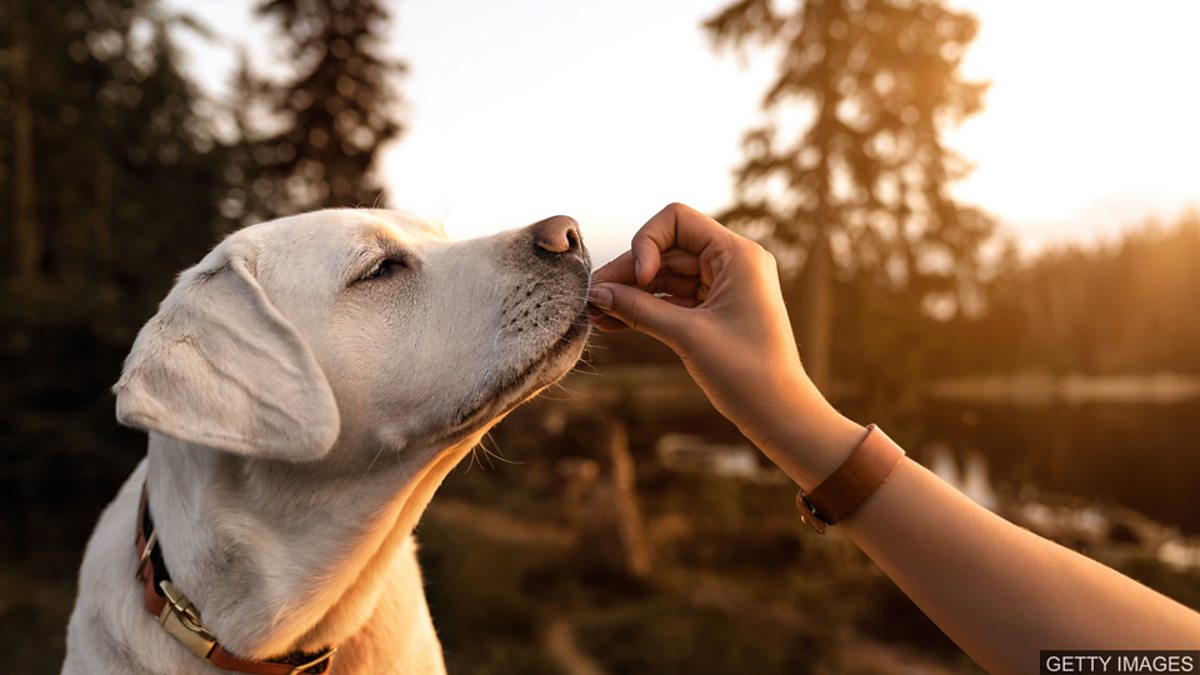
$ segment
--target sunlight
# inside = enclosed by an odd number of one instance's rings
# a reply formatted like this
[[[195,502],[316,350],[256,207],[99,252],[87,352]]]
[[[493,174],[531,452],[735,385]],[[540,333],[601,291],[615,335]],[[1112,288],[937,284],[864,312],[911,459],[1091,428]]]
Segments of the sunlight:
[[[724,2],[681,0],[641,3],[624,0],[599,5],[583,3],[497,5],[477,2],[466,15],[435,2],[404,5],[394,31],[393,53],[414,60],[403,89],[410,102],[408,133],[384,152],[380,169],[395,206],[444,223],[452,236],[467,237],[523,225],[560,211],[579,218],[600,261],[618,252],[641,223],[668,200],[686,201],[705,211],[717,211],[732,202],[731,168],[739,162],[741,134],[762,119],[757,105],[773,74],[774,54],[750,53],[743,59],[714,53],[699,25]],[[1113,3],[957,0],[951,4],[976,14],[982,27],[963,64],[967,76],[993,82],[983,111],[944,138],[977,168],[953,190],[957,196],[990,212],[1029,249],[1061,240],[1105,237],[1154,215],[1169,220],[1200,199],[1200,135],[1193,130],[1200,113],[1200,94],[1190,83],[1192,65],[1200,62],[1200,43],[1191,35],[1200,20],[1200,4],[1153,0],[1130,7]],[[198,44],[191,46],[200,78],[219,93],[232,66],[229,53]],[[219,25],[237,25],[251,39],[255,30],[238,0],[217,0],[194,10]],[[519,31],[544,36],[542,41],[511,40]]]
[[[1140,3],[1135,12],[1114,4],[1040,3],[1026,0],[999,3],[974,0],[954,3],[977,14],[982,24],[978,39],[968,52],[964,68],[969,77],[993,81],[982,113],[948,135],[948,141],[976,165],[974,173],[957,188],[958,195],[997,214],[1025,239],[1055,240],[1103,235],[1139,222],[1148,215],[1173,216],[1188,202],[1200,202],[1200,134],[1195,133],[1195,120],[1200,119],[1200,94],[1189,82],[1191,65],[1200,62],[1200,44],[1194,38],[1194,27],[1200,19],[1200,4],[1159,2]]]
[[[460,0],[451,3],[386,0],[10,0],[0,5],[0,339],[0,480],[19,486],[0,500],[0,648],[15,673],[189,672],[214,666],[253,672],[326,664],[339,648],[338,675],[399,663],[442,672],[1027,672],[1040,649],[1041,672],[1074,670],[1113,658],[1055,651],[1081,636],[1107,647],[1178,646],[1200,634],[1200,428],[1200,87],[1199,3],[1002,0]],[[655,212],[647,234],[662,250],[653,281],[641,285],[630,259],[589,276],[581,237],[595,266],[613,259]],[[409,212],[468,242],[406,246],[430,233],[400,218],[365,260],[360,238],[382,207]],[[1179,672],[1185,657],[1136,657],[1141,672]],[[178,638],[186,649],[138,649]]]

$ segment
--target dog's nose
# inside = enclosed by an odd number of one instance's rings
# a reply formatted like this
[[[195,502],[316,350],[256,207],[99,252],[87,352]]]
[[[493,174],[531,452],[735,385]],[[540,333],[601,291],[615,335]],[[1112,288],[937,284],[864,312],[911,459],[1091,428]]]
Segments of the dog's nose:
[[[567,216],[558,215],[541,221],[530,226],[533,233],[533,239],[535,247],[546,252],[559,255],[566,254],[579,254],[583,246],[578,224],[574,219]]]

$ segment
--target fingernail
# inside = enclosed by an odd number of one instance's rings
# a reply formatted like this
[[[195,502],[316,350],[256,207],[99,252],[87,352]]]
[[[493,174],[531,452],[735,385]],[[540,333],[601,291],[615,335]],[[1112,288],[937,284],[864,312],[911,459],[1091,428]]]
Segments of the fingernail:
[[[603,287],[594,287],[589,289],[588,296],[589,302],[594,305],[603,309],[608,309],[612,307],[613,299],[613,295],[611,290]]]

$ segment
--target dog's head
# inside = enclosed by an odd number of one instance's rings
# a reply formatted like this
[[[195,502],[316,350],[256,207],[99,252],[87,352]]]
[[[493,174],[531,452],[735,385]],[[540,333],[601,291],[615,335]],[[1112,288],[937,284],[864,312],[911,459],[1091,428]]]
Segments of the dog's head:
[[[340,439],[353,446],[444,447],[483,427],[567,372],[580,355],[588,328],[584,311],[590,264],[575,222],[557,216],[530,226],[479,239],[451,243],[440,231],[402,214],[378,210],[326,210],[251,226],[228,237],[197,265],[182,273],[157,313],[139,333],[117,385],[117,417],[122,423],[242,455],[304,462],[324,456]]]

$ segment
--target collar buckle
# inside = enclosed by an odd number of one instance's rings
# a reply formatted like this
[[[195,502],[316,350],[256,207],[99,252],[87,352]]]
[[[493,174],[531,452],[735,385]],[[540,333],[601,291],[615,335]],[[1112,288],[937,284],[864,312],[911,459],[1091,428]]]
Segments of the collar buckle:
[[[150,563],[152,552],[157,543],[157,532],[152,530],[142,549],[139,558],[135,573],[135,578],[139,580],[143,579],[147,564]]]
[[[199,612],[192,604],[190,600],[169,581],[163,580],[158,583],[165,596],[167,601],[157,619],[167,632],[184,644],[192,653],[201,658],[207,658],[217,644],[215,637],[204,628]]]
[[[137,538],[135,552],[138,557],[135,576],[143,582],[143,606],[163,627],[165,631],[180,642],[193,654],[221,670],[270,675],[309,675],[328,674],[336,649],[328,646],[314,658],[311,653],[292,653],[287,659],[259,660],[244,659],[226,651],[203,624],[200,612],[188,597],[169,580],[164,561],[152,559],[155,549],[159,547],[157,533],[150,515],[146,488],[143,486],[138,512]],[[292,666],[296,661],[309,658],[307,662]],[[153,564],[157,560],[160,568]]]

